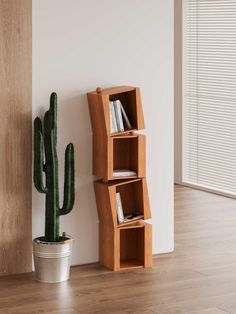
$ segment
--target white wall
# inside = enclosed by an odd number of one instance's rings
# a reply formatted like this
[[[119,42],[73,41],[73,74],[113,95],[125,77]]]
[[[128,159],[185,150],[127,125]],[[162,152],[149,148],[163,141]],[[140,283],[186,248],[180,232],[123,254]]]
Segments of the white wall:
[[[76,152],[76,203],[72,212],[61,219],[61,230],[73,235],[75,242],[72,263],[79,264],[98,261],[98,220],[93,187],[92,164],[92,138],[86,94],[98,86],[105,87],[120,85],[132,85],[141,87],[146,126],[147,144],[147,174],[150,198],[153,210],[153,253],[173,251],[173,109],[173,25],[174,5],[173,0],[99,0],[33,0],[33,117],[41,115],[48,106],[49,96],[52,91],[57,91],[59,100],[58,111],[58,152],[60,160],[60,181],[62,189],[64,153],[65,146],[70,141],[74,143]],[[44,196],[33,190],[33,237],[43,235],[44,209]]]

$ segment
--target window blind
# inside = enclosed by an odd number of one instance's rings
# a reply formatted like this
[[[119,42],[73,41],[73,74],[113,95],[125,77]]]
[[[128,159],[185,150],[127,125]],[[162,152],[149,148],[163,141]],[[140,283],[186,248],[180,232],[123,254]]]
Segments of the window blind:
[[[236,195],[236,0],[183,0],[183,182],[192,184],[222,192]]]

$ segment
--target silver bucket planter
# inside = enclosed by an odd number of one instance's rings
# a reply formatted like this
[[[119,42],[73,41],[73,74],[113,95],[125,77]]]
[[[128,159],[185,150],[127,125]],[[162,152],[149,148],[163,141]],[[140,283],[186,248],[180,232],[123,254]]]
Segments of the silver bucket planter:
[[[59,242],[44,242],[41,238],[37,238],[33,240],[33,251],[35,270],[35,276],[37,281],[51,283],[56,283],[68,280],[70,272],[70,265],[72,249],[72,245],[73,239],[69,238],[63,241]]]

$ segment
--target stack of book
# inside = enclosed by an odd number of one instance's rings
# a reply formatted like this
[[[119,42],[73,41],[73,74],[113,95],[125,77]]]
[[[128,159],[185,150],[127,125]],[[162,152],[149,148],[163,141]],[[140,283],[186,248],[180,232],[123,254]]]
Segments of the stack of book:
[[[135,171],[127,169],[116,169],[118,170],[114,170],[113,173],[113,177],[124,177],[137,176],[137,173]]]
[[[120,100],[117,100],[113,101],[109,101],[110,117],[110,125],[111,133],[122,132],[127,129],[132,129],[131,124],[126,113],[122,104]]]
[[[121,196],[119,192],[117,193],[116,194],[116,199],[117,213],[118,223],[120,224],[130,222],[145,218],[143,217],[145,216],[141,213],[136,213],[134,210],[134,213],[129,215],[124,215],[121,199]]]

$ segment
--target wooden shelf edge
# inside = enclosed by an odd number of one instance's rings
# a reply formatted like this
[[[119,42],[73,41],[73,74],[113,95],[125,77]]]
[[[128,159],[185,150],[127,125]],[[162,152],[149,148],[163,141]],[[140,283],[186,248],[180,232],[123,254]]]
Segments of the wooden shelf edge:
[[[137,135],[133,134],[134,131],[138,131],[138,129],[136,128],[132,128],[121,132],[118,132],[110,133],[110,136],[113,137],[120,138],[118,137],[122,138],[126,136],[129,137],[137,137],[138,133]],[[132,134],[129,134],[130,133]]]
[[[103,94],[110,95],[122,93],[126,92],[133,91],[137,88],[139,87],[128,86],[124,85],[125,86],[118,86],[114,87],[106,88],[105,89],[101,88],[100,93],[97,93],[97,90],[91,92],[87,92],[87,94]]]
[[[141,261],[137,260],[127,260],[123,261],[120,261],[120,266],[119,270],[125,270],[139,268],[144,268],[144,264]]]
[[[131,183],[136,182],[143,179],[142,177],[133,176],[131,177],[123,177],[119,179],[113,180],[110,181],[110,180],[107,182],[103,182],[101,179],[101,182],[106,183],[108,183],[110,187],[111,186],[118,186]]]
[[[126,229],[139,228],[143,228],[146,223],[145,223],[143,219],[139,219],[139,220],[132,221],[121,224],[117,224],[117,228],[120,229]]]
[[[109,182],[111,180],[118,180],[133,179],[138,179],[139,178],[138,175],[134,175],[132,176],[124,176],[114,177],[110,178],[112,179],[108,178]]]

